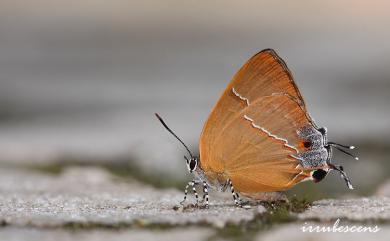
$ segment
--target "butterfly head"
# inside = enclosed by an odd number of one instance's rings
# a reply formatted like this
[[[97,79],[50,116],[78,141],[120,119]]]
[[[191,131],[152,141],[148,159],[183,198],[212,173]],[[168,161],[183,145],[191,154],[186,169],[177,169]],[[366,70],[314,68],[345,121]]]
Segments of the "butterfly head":
[[[338,166],[331,163],[332,153],[332,148],[334,148],[352,157],[356,160],[360,159],[356,156],[345,150],[347,149],[351,150],[355,149],[355,146],[352,146],[344,145],[333,142],[328,141],[327,136],[327,131],[326,127],[323,127],[318,129],[321,133],[323,137],[323,143],[328,153],[328,158],[327,163],[330,168],[330,170],[334,170],[338,171],[341,175],[341,176],[345,181],[349,189],[353,189],[353,187],[351,183],[342,166]],[[320,181],[325,177],[327,172],[324,172],[324,170],[317,170],[317,171],[313,173],[313,178],[316,182]]]
[[[355,146],[352,146],[344,145],[333,142],[328,141],[327,134],[327,129],[326,127],[322,127],[317,129],[322,135],[323,145],[327,150],[329,154],[329,159],[331,158],[331,154],[332,148],[334,148],[352,157],[357,160],[359,160],[359,158],[357,157],[345,150],[346,149],[352,150],[355,149]]]
[[[185,155],[184,157],[186,161],[187,168],[190,173],[192,173],[197,170],[198,164],[198,159],[197,157],[193,157],[187,158]]]

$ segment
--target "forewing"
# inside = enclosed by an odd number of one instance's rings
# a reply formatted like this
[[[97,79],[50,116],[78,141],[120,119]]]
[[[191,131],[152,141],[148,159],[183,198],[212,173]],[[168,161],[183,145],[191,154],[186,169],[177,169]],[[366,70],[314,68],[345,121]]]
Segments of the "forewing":
[[[234,88],[240,94],[244,96],[251,102],[255,101],[263,96],[266,96],[278,93],[284,93],[290,96],[300,105],[305,108],[304,101],[293,79],[292,75],[284,61],[278,56],[274,50],[270,49],[266,49],[253,56],[237,73],[234,77],[228,88]],[[225,90],[229,92],[229,89]]]

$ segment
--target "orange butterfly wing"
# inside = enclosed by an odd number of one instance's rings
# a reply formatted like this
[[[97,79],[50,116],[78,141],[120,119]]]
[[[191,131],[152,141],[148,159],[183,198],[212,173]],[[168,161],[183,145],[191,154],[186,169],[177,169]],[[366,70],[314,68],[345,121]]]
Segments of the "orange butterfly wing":
[[[276,54],[273,50],[264,50],[251,58],[237,73],[212,111],[203,129],[200,141],[200,153],[201,167],[209,179],[222,183],[230,177],[237,191],[245,193],[282,190],[290,187],[308,176],[308,171],[304,171],[300,168],[296,168],[299,162],[295,155],[302,150],[301,141],[296,131],[303,126],[312,124],[312,120],[307,116],[304,102],[285,64]]]
[[[269,96],[263,97],[253,103],[247,108],[237,113],[236,117],[228,124],[216,139],[213,151],[210,156],[211,160],[218,160],[222,163],[224,176],[232,180],[237,191],[245,193],[250,193],[266,191],[276,191],[289,188],[307,177],[310,170],[305,171],[300,167],[300,163],[297,154],[302,151],[304,147],[300,145],[301,141],[296,131],[305,127],[308,123],[303,110],[289,95],[279,95],[277,96]]]

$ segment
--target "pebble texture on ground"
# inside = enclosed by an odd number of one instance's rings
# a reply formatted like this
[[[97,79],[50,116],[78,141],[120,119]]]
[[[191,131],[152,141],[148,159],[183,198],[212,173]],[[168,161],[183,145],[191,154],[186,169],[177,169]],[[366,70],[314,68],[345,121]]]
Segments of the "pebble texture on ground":
[[[347,219],[351,221],[375,221],[390,220],[390,198],[384,197],[371,197],[369,198],[364,198],[341,200],[332,200],[332,199],[316,201],[312,205],[308,210],[298,215],[300,219],[304,220],[313,219],[311,220],[327,221],[334,220],[338,218],[343,218]]]
[[[244,220],[251,220],[256,212],[266,210],[257,208],[248,210],[235,207],[231,199],[220,199],[211,201],[212,208],[206,209],[191,208],[184,210],[173,210],[183,198],[183,193],[176,190],[159,190],[136,182],[126,183],[112,180],[110,176],[101,169],[71,169],[59,176],[52,176],[19,171],[0,171],[0,215],[6,224],[18,226],[49,227],[58,227],[71,224],[105,226],[128,225],[136,224],[145,226],[154,224],[171,225],[201,224],[222,227],[227,223],[237,223]]]
[[[254,239],[257,241],[287,241],[285,240],[294,241],[347,241],[351,240],[358,241],[366,241],[370,240],[381,241],[388,241],[390,233],[390,225],[379,225],[380,229],[377,233],[363,232],[302,232],[301,229],[303,225],[321,226],[328,226],[332,227],[334,223],[308,223],[304,224],[300,223],[295,223],[282,226],[260,234]],[[357,226],[361,226],[362,224],[351,223],[345,222],[340,222],[339,226],[353,225]],[[368,224],[365,226],[375,226],[375,224]]]
[[[152,240],[157,238],[161,240],[205,240],[215,237],[215,232],[229,224],[241,224],[253,220],[256,216],[264,214],[267,210],[262,206],[251,207],[250,209],[238,208],[234,206],[230,195],[211,195],[210,209],[191,208],[174,210],[183,197],[183,192],[173,189],[157,189],[135,181],[124,181],[112,176],[103,169],[95,168],[69,168],[60,175],[55,175],[18,169],[2,169],[0,171],[0,219],[2,226],[0,230],[1,240],[79,240],[123,240],[130,237],[134,239]],[[306,237],[299,229],[305,221],[329,222],[340,217],[348,221],[362,223],[380,221],[383,229],[377,235],[384,235],[389,233],[388,224],[390,220],[390,199],[385,197],[372,197],[343,200],[322,200],[313,203],[312,207],[298,215],[295,223],[265,232],[258,232],[256,239],[261,240],[281,240],[285,233],[296,232],[297,237]],[[329,240],[325,234],[324,240]]]

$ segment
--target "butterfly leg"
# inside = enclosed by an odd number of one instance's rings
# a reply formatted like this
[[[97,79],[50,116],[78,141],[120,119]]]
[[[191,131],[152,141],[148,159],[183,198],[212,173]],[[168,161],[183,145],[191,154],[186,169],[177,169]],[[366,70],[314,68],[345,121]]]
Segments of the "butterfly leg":
[[[234,187],[232,182],[229,178],[228,180],[228,183],[230,187],[231,191],[234,201],[235,205],[239,207],[242,207],[241,202],[238,195],[234,190]]]
[[[339,172],[342,178],[343,178],[347,185],[349,189],[354,189],[349,178],[345,172],[344,173],[344,168],[341,166],[336,165],[329,163],[328,162],[328,166],[333,170],[335,170]]]
[[[192,189],[196,199],[196,206],[198,203],[198,194],[196,190],[196,184],[198,184],[198,183],[194,181],[190,181],[190,183],[189,181],[185,188],[185,192],[183,193],[185,193],[183,201],[180,202],[180,204],[184,204],[184,203],[186,200],[188,192],[188,189],[191,185],[192,187]]]
[[[203,200],[201,200],[206,202],[205,207],[208,208],[209,206],[209,196],[208,191],[207,184],[204,180],[203,183]]]

